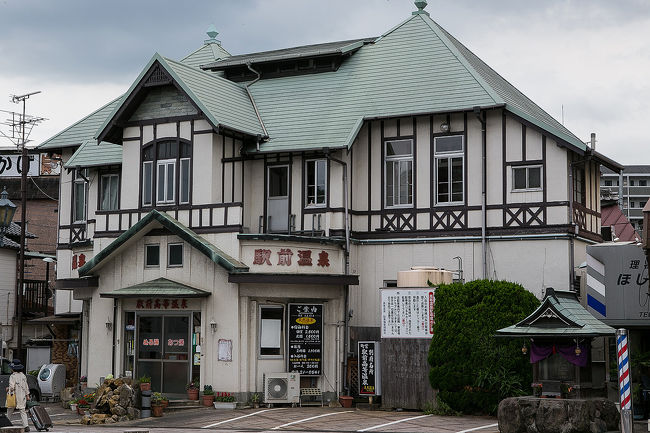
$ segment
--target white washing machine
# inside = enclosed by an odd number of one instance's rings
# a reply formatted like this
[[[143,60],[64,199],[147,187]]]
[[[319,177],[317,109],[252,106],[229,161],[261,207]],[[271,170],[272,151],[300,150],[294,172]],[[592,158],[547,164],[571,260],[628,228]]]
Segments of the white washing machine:
[[[57,400],[60,396],[60,392],[65,388],[66,376],[66,372],[65,365],[61,364],[46,364],[41,367],[38,376],[38,382],[41,392],[41,396],[48,399],[52,399]]]

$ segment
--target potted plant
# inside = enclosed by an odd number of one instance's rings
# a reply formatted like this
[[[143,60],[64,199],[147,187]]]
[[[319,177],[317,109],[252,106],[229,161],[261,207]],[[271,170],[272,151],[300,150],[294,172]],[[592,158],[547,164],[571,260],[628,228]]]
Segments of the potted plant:
[[[531,385],[533,392],[533,396],[535,397],[539,397],[542,395],[543,385],[542,383],[532,383]]]
[[[214,406],[217,409],[235,409],[236,405],[236,399],[231,393],[227,392],[218,392],[215,397]]]
[[[73,412],[77,412],[77,404],[78,400],[76,399],[74,399],[70,401],[70,408]]]
[[[169,401],[168,397],[161,394],[161,404],[165,410],[169,405]]]
[[[138,379],[141,392],[142,391],[147,391],[151,390],[151,377],[146,375],[143,375]]]
[[[82,416],[85,415],[86,411],[90,408],[90,404],[89,403],[86,399],[82,398],[80,398],[77,402],[77,413]]]
[[[561,383],[561,398],[570,398],[573,390],[573,386],[570,385],[565,383]]]
[[[80,386],[82,390],[87,388],[87,377],[85,375],[80,377]]]
[[[254,408],[259,408],[261,398],[259,393],[253,393],[251,397],[251,401]]]
[[[199,388],[199,384],[197,380],[193,380],[193,381],[189,383],[186,387],[188,398],[190,400],[198,400]]]
[[[204,385],[203,398],[203,405],[207,407],[208,407],[212,406],[215,398],[214,393],[214,392],[211,385]]]
[[[155,417],[162,417],[163,415],[162,395],[158,392],[154,392],[152,395],[151,400],[151,407],[152,415]]]

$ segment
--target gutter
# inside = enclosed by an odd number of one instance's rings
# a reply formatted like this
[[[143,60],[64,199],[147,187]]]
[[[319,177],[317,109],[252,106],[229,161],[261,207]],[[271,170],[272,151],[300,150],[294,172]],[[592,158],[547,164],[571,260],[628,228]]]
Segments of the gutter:
[[[261,79],[261,74],[253,68],[250,62],[247,62],[246,65],[248,69],[257,75],[257,78],[245,85],[245,89],[248,95],[253,107],[264,134],[264,137],[257,136],[256,149],[258,152],[260,149],[260,143],[262,138],[268,138],[268,134],[256,104],[252,95],[249,89],[251,86]]]

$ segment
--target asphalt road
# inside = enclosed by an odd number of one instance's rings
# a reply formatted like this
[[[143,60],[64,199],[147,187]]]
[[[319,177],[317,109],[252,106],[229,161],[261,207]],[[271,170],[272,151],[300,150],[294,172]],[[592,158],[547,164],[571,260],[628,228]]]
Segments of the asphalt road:
[[[233,410],[216,410],[212,408],[202,408],[166,413],[162,418],[150,418],[116,424],[95,426],[80,425],[78,416],[56,404],[45,404],[46,408],[50,414],[55,425],[49,432],[55,433],[72,432],[95,432],[116,433],[130,430],[143,431],[147,430],[151,433],[184,432],[360,432],[382,433],[397,432],[467,433],[471,432],[484,433],[497,433],[496,419],[491,417],[444,417],[425,415],[420,412],[374,411],[364,411],[352,409],[311,407],[295,408],[288,407]],[[19,424],[19,417],[15,416],[11,419],[15,424]]]

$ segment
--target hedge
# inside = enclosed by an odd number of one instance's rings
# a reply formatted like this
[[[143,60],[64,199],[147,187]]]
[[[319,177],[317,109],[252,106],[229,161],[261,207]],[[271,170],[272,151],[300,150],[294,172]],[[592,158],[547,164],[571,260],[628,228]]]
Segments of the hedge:
[[[519,284],[504,281],[476,280],[464,284],[458,283],[440,286],[435,292],[435,314],[434,335],[431,342],[428,360],[431,367],[429,377],[432,387],[439,390],[439,398],[453,409],[465,413],[495,413],[500,400],[509,396],[522,395],[532,380],[532,369],[527,357],[521,353],[522,343],[521,339],[495,338],[495,331],[518,322],[534,311],[539,304],[539,300]]]

